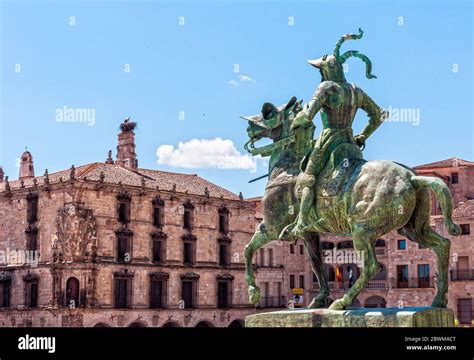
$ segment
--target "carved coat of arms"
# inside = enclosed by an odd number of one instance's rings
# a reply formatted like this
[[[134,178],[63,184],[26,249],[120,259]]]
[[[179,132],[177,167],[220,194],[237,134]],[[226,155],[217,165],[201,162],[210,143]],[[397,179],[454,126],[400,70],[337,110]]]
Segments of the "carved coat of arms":
[[[96,220],[94,217],[91,209],[87,209],[77,203],[64,204],[64,207],[58,210],[56,221],[56,235],[53,239],[52,246],[54,257],[62,261],[79,261],[92,256],[96,248],[97,232]]]

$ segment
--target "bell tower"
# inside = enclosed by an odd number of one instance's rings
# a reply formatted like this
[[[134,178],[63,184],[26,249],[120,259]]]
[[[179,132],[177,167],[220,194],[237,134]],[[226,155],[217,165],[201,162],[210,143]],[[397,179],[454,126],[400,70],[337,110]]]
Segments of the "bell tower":
[[[35,177],[34,172],[33,158],[31,153],[29,151],[25,150],[21,157],[20,162],[20,166],[19,179],[22,180],[33,178]]]

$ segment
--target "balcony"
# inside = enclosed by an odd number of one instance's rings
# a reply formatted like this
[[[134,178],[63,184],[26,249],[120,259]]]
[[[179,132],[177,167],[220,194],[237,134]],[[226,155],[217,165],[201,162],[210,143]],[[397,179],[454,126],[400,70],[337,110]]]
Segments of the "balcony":
[[[364,289],[369,290],[388,290],[388,284],[387,280],[371,280],[364,288]],[[331,291],[344,291],[348,290],[348,282],[346,279],[344,282],[330,281],[328,283],[329,287]],[[319,283],[315,282],[313,285],[313,289],[315,290],[319,290]],[[353,285],[355,281],[356,280],[353,280]]]
[[[258,308],[286,308],[287,306],[286,298],[283,296],[272,296],[268,297],[262,297],[258,305]]]
[[[467,269],[463,270],[451,270],[450,272],[452,282],[453,281],[459,281],[474,280],[474,269]]]
[[[425,288],[434,288],[435,286],[436,281],[434,277],[427,277],[425,278],[408,278],[403,280],[395,279],[391,279],[392,288],[395,289],[409,289],[418,288],[416,289]]]

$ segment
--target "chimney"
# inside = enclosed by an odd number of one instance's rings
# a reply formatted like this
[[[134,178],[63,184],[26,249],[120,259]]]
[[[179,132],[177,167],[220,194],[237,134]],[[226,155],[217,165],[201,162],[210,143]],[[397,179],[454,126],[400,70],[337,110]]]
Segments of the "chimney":
[[[136,170],[138,167],[138,161],[135,152],[135,135],[133,131],[136,127],[136,123],[130,121],[130,117],[127,117],[124,121],[120,126],[121,131],[118,135],[117,157],[116,164],[122,167],[132,170]]]
[[[3,183],[4,179],[4,172],[2,167],[0,165],[0,183]]]
[[[25,150],[21,157],[20,165],[19,180],[23,180],[35,177],[34,172],[33,159],[31,154],[29,151]]]

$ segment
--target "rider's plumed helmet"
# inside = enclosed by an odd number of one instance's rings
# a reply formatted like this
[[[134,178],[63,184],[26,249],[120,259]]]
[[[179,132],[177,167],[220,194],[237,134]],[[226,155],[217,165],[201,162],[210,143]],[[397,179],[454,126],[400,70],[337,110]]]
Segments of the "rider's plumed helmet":
[[[318,59],[312,60],[308,60],[308,63],[320,70],[323,80],[341,82],[346,81],[343,69],[343,65],[346,60],[351,57],[357,57],[366,63],[366,78],[371,79],[377,77],[371,74],[372,66],[371,62],[368,57],[363,54],[353,50],[345,52],[344,54],[340,55],[339,50],[344,41],[352,39],[354,40],[362,38],[363,34],[362,29],[359,29],[359,34],[346,34],[341,37],[336,44],[334,51],[332,55],[325,55]]]

